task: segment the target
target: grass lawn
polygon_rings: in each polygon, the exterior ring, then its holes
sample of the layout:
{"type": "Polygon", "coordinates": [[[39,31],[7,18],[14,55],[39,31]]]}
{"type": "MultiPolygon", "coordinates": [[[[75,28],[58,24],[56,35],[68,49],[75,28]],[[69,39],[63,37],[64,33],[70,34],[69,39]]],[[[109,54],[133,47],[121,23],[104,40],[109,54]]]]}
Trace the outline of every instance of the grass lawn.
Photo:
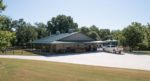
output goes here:
{"type": "Polygon", "coordinates": [[[37,61],[25,60],[7,59],[2,59],[1,57],[0,62],[0,81],[150,81],[150,71],[135,70],[127,69],[108,68],[104,67],[89,66],[83,65],[74,64],[60,63],[55,62],[37,61]]]}
{"type": "Polygon", "coordinates": [[[134,51],[131,53],[135,54],[144,55],[142,54],[149,55],[150,55],[150,51],[134,51]]]}
{"type": "Polygon", "coordinates": [[[38,55],[38,54],[31,52],[23,50],[15,50],[13,51],[6,51],[6,53],[2,53],[0,50],[0,55],[6,55],[4,54],[9,55],[38,55]]]}

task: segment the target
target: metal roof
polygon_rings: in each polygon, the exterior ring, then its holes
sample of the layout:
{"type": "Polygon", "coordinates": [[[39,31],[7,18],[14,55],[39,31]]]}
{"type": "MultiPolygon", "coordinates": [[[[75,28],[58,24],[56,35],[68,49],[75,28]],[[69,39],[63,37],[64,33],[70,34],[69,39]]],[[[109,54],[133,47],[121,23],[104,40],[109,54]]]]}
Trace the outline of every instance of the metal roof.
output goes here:
{"type": "Polygon", "coordinates": [[[105,43],[110,42],[117,42],[117,40],[106,40],[104,41],[105,43]]]}
{"type": "Polygon", "coordinates": [[[53,41],[55,42],[51,42],[51,44],[74,44],[72,43],[77,44],[77,43],[80,44],[94,44],[103,43],[103,41],[96,41],[84,42],[70,42],[58,41],[53,41]]]}
{"type": "Polygon", "coordinates": [[[62,39],[62,38],[70,36],[79,32],[74,32],[72,33],[63,33],[56,35],[58,34],[54,35],[48,36],[44,38],[32,41],[32,43],[46,43],[44,44],[48,43],[47,44],[50,43],[51,43],[58,40],[62,39]]]}
{"type": "Polygon", "coordinates": [[[112,40],[98,41],[86,41],[82,42],[68,41],[59,41],[59,40],[64,38],[67,37],[68,37],[74,34],[78,33],[80,32],[74,32],[72,33],[65,33],[57,34],[45,37],[46,38],[42,38],[37,40],[32,41],[32,43],[41,44],[54,44],[67,43],[92,43],[90,44],[94,43],[98,43],[96,44],[100,43],[104,43],[113,42],[117,42],[117,40],[112,40]]]}

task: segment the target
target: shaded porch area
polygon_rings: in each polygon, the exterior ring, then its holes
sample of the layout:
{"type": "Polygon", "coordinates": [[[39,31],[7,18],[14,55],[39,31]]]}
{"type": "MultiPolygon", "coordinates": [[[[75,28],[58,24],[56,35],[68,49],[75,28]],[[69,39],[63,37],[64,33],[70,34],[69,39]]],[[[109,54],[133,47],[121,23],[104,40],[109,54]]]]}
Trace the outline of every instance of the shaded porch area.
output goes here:
{"type": "Polygon", "coordinates": [[[59,41],[47,44],[33,44],[33,48],[34,48],[39,51],[43,52],[54,53],[78,53],[87,52],[94,51],[92,52],[97,51],[97,44],[96,43],[82,42],[57,42],[59,41]]]}

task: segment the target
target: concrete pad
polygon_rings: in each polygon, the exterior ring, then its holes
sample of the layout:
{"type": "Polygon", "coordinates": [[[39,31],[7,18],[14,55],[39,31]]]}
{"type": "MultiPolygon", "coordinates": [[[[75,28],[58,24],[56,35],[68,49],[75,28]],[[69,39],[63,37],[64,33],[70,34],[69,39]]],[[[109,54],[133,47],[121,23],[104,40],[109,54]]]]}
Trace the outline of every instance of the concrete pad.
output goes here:
{"type": "Polygon", "coordinates": [[[30,56],[14,55],[0,55],[0,58],[10,58],[21,59],[38,60],[48,61],[63,62],[68,63],[81,64],[88,65],[101,66],[110,67],[123,68],[134,69],[145,70],[150,71],[150,56],[148,55],[138,55],[128,54],[126,53],[123,55],[114,54],[102,52],[99,52],[95,53],[87,53],[71,55],[57,56],[30,56]]]}

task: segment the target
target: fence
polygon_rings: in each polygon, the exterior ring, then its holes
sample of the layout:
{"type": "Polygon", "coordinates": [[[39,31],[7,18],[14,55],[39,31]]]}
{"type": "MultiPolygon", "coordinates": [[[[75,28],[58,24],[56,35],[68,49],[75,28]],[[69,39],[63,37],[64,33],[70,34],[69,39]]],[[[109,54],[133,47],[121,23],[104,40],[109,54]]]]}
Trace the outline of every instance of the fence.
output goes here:
{"type": "Polygon", "coordinates": [[[43,52],[39,50],[36,50],[30,47],[11,47],[7,48],[4,52],[0,51],[0,55],[46,55],[49,53],[47,52],[43,52]]]}

